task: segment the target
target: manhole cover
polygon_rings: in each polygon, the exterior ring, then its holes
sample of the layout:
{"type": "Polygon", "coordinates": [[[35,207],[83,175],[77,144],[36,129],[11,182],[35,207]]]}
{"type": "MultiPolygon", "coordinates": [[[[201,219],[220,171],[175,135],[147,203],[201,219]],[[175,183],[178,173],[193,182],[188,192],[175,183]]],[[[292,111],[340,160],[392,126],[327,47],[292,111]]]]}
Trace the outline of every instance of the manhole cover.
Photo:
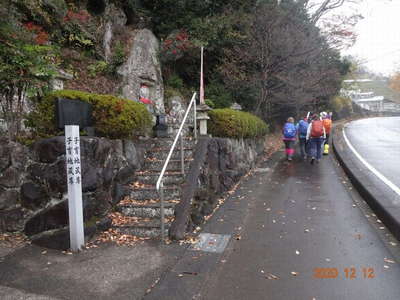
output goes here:
{"type": "Polygon", "coordinates": [[[195,244],[193,244],[191,250],[202,251],[206,252],[221,253],[224,251],[229,241],[231,235],[217,234],[205,233],[201,233],[199,236],[199,241],[195,244]]]}

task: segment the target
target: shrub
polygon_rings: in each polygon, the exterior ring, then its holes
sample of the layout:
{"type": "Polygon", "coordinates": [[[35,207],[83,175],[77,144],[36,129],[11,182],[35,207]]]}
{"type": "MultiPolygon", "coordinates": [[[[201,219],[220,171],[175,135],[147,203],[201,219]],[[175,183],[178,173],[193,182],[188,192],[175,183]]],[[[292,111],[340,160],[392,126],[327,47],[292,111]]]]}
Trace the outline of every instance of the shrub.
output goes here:
{"type": "Polygon", "coordinates": [[[332,99],[330,105],[338,118],[348,117],[349,116],[353,113],[352,102],[350,98],[337,96],[332,99]]]}
{"type": "Polygon", "coordinates": [[[268,131],[268,127],[266,123],[262,120],[254,115],[247,112],[238,111],[230,109],[216,109],[209,112],[210,119],[209,124],[209,129],[210,133],[214,136],[220,137],[239,138],[252,138],[259,137],[265,135],[268,131]]]}
{"type": "Polygon", "coordinates": [[[103,61],[98,61],[95,63],[87,66],[88,75],[92,78],[96,77],[98,74],[102,74],[106,72],[108,70],[108,66],[107,62],[103,61]]]}
{"type": "Polygon", "coordinates": [[[70,90],[61,90],[50,93],[46,96],[38,103],[33,111],[28,115],[26,125],[32,129],[36,136],[41,137],[46,137],[58,134],[59,132],[56,126],[55,115],[55,100],[59,98],[84,101],[93,105],[93,120],[97,135],[112,138],[126,138],[138,135],[148,130],[151,125],[151,115],[143,104],[109,95],[98,95],[80,91],[70,90]]]}
{"type": "Polygon", "coordinates": [[[107,71],[112,75],[116,75],[118,67],[119,67],[125,62],[126,58],[126,54],[125,52],[123,43],[119,41],[117,41],[114,47],[113,52],[109,66],[107,71]]]}
{"type": "Polygon", "coordinates": [[[55,63],[58,59],[55,47],[46,45],[48,37],[42,26],[37,25],[32,22],[26,23],[24,27],[12,16],[17,13],[11,8],[1,5],[0,6],[0,110],[5,121],[8,131],[8,139],[15,140],[22,132],[22,124],[23,114],[25,110],[25,98],[35,94],[42,93],[48,86],[55,73],[55,63]]]}

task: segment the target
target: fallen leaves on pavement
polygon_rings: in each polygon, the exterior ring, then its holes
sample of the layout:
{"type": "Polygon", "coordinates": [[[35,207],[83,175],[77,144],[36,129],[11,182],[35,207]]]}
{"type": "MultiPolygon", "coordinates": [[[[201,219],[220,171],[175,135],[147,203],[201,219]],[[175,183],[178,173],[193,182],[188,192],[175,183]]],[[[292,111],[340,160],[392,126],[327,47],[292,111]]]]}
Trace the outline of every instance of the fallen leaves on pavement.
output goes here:
{"type": "Polygon", "coordinates": [[[241,235],[236,235],[234,238],[237,240],[241,240],[241,235]]]}
{"type": "Polygon", "coordinates": [[[90,249],[91,245],[94,245],[100,243],[113,242],[120,246],[124,245],[125,246],[132,246],[137,244],[146,240],[148,240],[151,238],[140,237],[121,233],[114,229],[109,229],[109,230],[102,232],[94,242],[89,244],[88,246],[90,249]]]}
{"type": "Polygon", "coordinates": [[[154,187],[153,185],[145,184],[138,181],[136,182],[134,182],[130,184],[131,187],[137,189],[150,188],[154,187]]]}
{"type": "Polygon", "coordinates": [[[395,264],[395,261],[392,260],[387,258],[384,258],[384,261],[387,263],[395,264]]]}
{"type": "Polygon", "coordinates": [[[120,201],[118,205],[120,206],[125,205],[143,205],[143,206],[151,204],[155,204],[161,202],[157,199],[152,199],[148,200],[140,201],[134,199],[128,198],[130,197],[126,197],[121,201],[120,201]]]}
{"type": "Polygon", "coordinates": [[[22,246],[26,244],[29,244],[29,241],[25,235],[21,233],[4,233],[0,234],[0,246],[3,246],[9,248],[16,248],[22,246]]]}
{"type": "Polygon", "coordinates": [[[273,274],[269,273],[264,277],[270,280],[278,280],[279,278],[279,277],[273,274]]]}
{"type": "Polygon", "coordinates": [[[199,240],[199,238],[191,236],[189,236],[184,239],[179,241],[180,246],[181,245],[186,244],[196,244],[199,240]]]}
{"type": "Polygon", "coordinates": [[[131,217],[125,216],[122,214],[118,212],[112,212],[114,213],[110,213],[109,216],[112,220],[112,225],[117,226],[132,225],[139,224],[139,221],[149,221],[150,219],[141,218],[137,217],[131,217]]]}

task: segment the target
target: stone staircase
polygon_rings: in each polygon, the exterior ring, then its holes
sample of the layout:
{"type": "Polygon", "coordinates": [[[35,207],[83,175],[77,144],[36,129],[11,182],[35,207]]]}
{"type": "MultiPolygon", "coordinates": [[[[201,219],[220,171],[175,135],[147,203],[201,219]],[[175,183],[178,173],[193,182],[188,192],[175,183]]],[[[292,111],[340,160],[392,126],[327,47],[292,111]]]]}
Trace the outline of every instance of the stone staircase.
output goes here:
{"type": "MultiPolygon", "coordinates": [[[[132,183],[129,197],[120,202],[117,208],[118,215],[117,222],[113,222],[113,228],[123,234],[127,234],[140,237],[151,238],[157,237],[161,235],[160,206],[160,202],[159,195],[156,189],[156,183],[171,147],[173,142],[173,138],[156,138],[151,141],[145,155],[145,163],[141,171],[136,173],[137,177],[136,181],[132,183]]],[[[166,234],[172,222],[174,217],[174,207],[180,201],[181,191],[181,185],[184,179],[181,172],[180,149],[180,142],[179,139],[167,168],[164,176],[165,220],[165,226],[166,234]]],[[[184,139],[185,174],[187,172],[192,159],[195,142],[193,138],[188,137],[184,139]]]]}

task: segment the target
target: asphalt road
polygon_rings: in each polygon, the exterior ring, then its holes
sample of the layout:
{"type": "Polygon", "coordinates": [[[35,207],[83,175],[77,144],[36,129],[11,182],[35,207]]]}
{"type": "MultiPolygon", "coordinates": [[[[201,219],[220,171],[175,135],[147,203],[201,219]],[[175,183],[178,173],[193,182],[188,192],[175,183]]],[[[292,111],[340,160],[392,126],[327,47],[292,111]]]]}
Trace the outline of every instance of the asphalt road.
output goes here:
{"type": "Polygon", "coordinates": [[[350,142],[358,153],[371,165],[400,189],[400,117],[382,117],[380,118],[376,118],[364,119],[352,122],[346,127],[345,132],[350,142]]]}
{"type": "Polygon", "coordinates": [[[400,299],[400,268],[398,264],[399,252],[398,242],[388,232],[349,184],[333,157],[329,156],[323,158],[322,162],[313,166],[308,163],[297,161],[289,163],[281,161],[272,172],[257,173],[243,182],[239,190],[231,197],[206,226],[203,231],[211,233],[232,234],[228,246],[222,254],[189,251],[177,265],[161,279],[159,283],[145,299],[276,299],[295,300],[378,299],[400,299]],[[326,276],[335,278],[317,278],[326,276]]]}

